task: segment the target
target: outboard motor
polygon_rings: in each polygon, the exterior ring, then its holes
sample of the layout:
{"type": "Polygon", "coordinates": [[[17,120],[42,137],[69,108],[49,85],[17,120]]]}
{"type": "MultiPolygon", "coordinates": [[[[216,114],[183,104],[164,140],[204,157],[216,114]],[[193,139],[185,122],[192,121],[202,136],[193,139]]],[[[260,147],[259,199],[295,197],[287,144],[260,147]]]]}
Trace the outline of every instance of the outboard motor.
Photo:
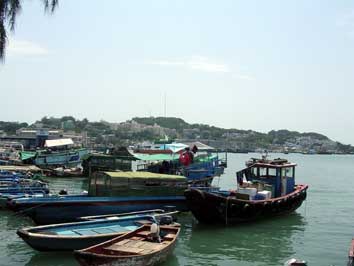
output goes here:
{"type": "Polygon", "coordinates": [[[172,216],[168,215],[160,217],[159,222],[160,225],[169,225],[173,223],[174,221],[172,216]]]}

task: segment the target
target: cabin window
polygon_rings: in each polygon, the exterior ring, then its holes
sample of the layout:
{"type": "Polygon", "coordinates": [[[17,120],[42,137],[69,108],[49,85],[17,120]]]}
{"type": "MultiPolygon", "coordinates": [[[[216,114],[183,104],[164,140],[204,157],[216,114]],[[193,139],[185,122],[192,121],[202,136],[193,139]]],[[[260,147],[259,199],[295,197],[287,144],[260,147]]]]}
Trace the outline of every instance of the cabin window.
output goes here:
{"type": "Polygon", "coordinates": [[[257,167],[253,167],[252,170],[252,176],[254,177],[258,177],[258,168],[257,167]]]}
{"type": "Polygon", "coordinates": [[[286,168],[282,168],[282,176],[285,177],[289,177],[293,178],[294,176],[294,174],[293,167],[288,167],[286,168]]]}
{"type": "Polygon", "coordinates": [[[267,168],[259,168],[259,177],[267,177],[267,168]]]}
{"type": "Polygon", "coordinates": [[[274,168],[268,168],[268,176],[273,177],[275,177],[277,175],[277,171],[276,170],[278,169],[274,168]]]}

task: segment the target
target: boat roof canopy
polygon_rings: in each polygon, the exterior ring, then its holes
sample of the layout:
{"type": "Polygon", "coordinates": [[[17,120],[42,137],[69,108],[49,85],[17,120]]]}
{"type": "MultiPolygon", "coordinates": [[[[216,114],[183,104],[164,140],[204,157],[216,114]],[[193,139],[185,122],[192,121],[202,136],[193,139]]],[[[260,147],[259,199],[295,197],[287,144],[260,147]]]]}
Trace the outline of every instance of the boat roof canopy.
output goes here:
{"type": "Polygon", "coordinates": [[[198,151],[214,151],[215,149],[215,148],[208,145],[200,142],[198,141],[196,142],[191,142],[185,143],[191,148],[193,148],[195,145],[198,149],[198,151]]]}
{"type": "Polygon", "coordinates": [[[154,154],[136,153],[133,154],[133,155],[136,159],[146,161],[165,161],[163,160],[170,161],[179,159],[179,154],[166,154],[162,153],[154,154]]]}
{"type": "Polygon", "coordinates": [[[46,139],[44,147],[45,146],[46,147],[55,147],[60,146],[73,145],[74,143],[72,139],[68,138],[64,138],[62,139],[47,140],[46,139]]]}
{"type": "Polygon", "coordinates": [[[261,159],[251,158],[251,160],[246,164],[250,167],[254,167],[273,168],[281,168],[294,167],[298,164],[292,163],[291,163],[285,159],[278,158],[276,159],[271,160],[265,159],[261,159]]]}
{"type": "Polygon", "coordinates": [[[267,163],[256,163],[250,166],[251,167],[255,167],[272,168],[282,168],[293,167],[297,165],[298,164],[292,163],[288,163],[279,165],[267,163]]]}
{"type": "Polygon", "coordinates": [[[103,173],[113,178],[115,178],[120,179],[118,178],[127,179],[157,179],[176,180],[182,180],[180,181],[186,180],[186,177],[178,175],[160,174],[148,172],[138,171],[134,172],[130,171],[131,172],[105,172],[103,173]]]}

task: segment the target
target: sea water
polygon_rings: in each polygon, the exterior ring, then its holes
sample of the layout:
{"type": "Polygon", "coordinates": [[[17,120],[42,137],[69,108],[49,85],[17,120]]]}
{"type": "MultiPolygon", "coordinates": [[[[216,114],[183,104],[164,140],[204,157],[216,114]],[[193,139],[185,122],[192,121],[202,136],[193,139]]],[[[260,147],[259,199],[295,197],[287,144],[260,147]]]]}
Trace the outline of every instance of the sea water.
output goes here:
{"type": "MultiPolygon", "coordinates": [[[[193,265],[205,265],[274,266],[283,265],[285,261],[293,257],[306,260],[309,266],[346,265],[349,247],[351,240],[354,236],[354,156],[348,155],[313,155],[291,154],[270,154],[271,159],[282,157],[298,164],[296,171],[296,182],[309,184],[307,199],[297,211],[290,215],[275,218],[253,223],[229,226],[219,225],[215,226],[198,224],[191,214],[183,214],[178,217],[183,228],[173,255],[162,266],[193,265]]],[[[78,265],[70,252],[58,252],[54,253],[34,251],[21,240],[15,233],[18,228],[33,225],[30,219],[20,216],[8,211],[0,211],[0,266],[67,266],[78,265]]],[[[235,187],[236,181],[235,171],[245,168],[245,161],[252,157],[259,157],[259,154],[228,154],[228,167],[222,177],[214,179],[213,184],[226,189],[231,189],[235,187]]],[[[67,187],[70,192],[78,192],[82,190],[87,190],[87,179],[64,178],[50,179],[50,187],[57,191],[67,187]]]]}

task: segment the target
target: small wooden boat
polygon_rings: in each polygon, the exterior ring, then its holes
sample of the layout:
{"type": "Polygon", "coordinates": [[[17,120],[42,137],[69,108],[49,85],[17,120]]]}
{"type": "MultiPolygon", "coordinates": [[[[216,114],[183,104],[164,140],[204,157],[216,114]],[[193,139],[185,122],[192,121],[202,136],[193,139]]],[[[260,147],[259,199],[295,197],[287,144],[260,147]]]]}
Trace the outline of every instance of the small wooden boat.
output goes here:
{"type": "Polygon", "coordinates": [[[198,221],[205,223],[222,223],[226,224],[253,221],[285,214],[292,212],[298,208],[306,198],[307,194],[308,185],[304,184],[295,185],[295,168],[296,164],[290,163],[286,160],[267,160],[263,159],[258,161],[254,161],[245,169],[237,172],[238,187],[237,190],[225,191],[215,188],[189,188],[185,193],[187,204],[189,208],[198,221]]]}
{"type": "Polygon", "coordinates": [[[351,246],[349,251],[349,255],[348,258],[349,256],[348,266],[354,266],[354,239],[352,239],[351,246]]]}
{"type": "Polygon", "coordinates": [[[119,236],[131,231],[135,230],[144,224],[152,223],[156,223],[155,217],[151,215],[142,214],[140,215],[128,215],[120,217],[112,217],[88,221],[38,226],[25,228],[18,230],[17,233],[24,241],[34,249],[41,251],[68,251],[86,248],[119,236]]]}
{"type": "Polygon", "coordinates": [[[97,266],[101,265],[108,266],[151,266],[165,261],[169,254],[173,252],[180,230],[179,226],[159,226],[161,240],[160,242],[152,241],[150,235],[151,229],[151,225],[145,225],[134,231],[108,241],[82,250],[75,251],[74,256],[82,266],[97,266]]]}

